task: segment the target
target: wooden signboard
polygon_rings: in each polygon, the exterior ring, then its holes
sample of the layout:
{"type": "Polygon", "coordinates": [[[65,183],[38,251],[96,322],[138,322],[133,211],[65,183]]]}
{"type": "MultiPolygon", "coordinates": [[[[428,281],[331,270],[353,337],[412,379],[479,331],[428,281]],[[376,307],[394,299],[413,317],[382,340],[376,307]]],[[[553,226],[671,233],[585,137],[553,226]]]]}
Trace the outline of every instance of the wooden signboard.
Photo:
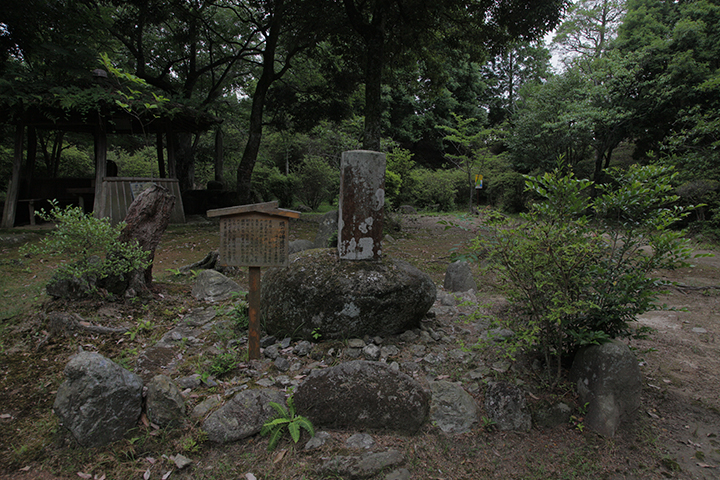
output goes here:
{"type": "Polygon", "coordinates": [[[248,266],[250,290],[248,297],[249,310],[248,359],[258,359],[260,355],[260,325],[258,314],[260,303],[260,268],[286,265],[288,261],[288,244],[289,218],[299,218],[300,212],[278,208],[278,201],[210,210],[206,213],[208,217],[220,217],[220,251],[219,262],[224,265],[233,266],[248,266]]]}
{"type": "Polygon", "coordinates": [[[277,208],[277,202],[269,202],[207,211],[207,217],[220,217],[220,255],[219,260],[223,265],[232,266],[265,267],[281,266],[286,265],[288,260],[289,226],[288,218],[298,218],[301,213],[277,208]]]}

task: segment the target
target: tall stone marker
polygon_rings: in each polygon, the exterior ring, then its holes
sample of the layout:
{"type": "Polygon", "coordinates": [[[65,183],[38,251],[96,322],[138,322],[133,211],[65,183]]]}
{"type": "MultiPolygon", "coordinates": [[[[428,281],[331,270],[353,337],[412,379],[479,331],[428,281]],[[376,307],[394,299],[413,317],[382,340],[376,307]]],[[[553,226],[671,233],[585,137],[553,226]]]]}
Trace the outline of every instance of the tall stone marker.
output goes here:
{"type": "Polygon", "coordinates": [[[386,163],[385,154],[373,151],[355,150],[342,153],[338,229],[338,251],[340,260],[379,260],[382,255],[382,241],[385,188],[385,175],[386,163]]]}

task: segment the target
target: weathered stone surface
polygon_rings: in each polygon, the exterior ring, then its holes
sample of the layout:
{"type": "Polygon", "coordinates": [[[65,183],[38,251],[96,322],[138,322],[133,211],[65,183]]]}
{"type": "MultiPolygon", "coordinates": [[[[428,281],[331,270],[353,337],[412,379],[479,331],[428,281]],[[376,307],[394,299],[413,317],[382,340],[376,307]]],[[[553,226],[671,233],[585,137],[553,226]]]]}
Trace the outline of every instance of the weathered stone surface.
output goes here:
{"type": "Polygon", "coordinates": [[[565,403],[560,402],[552,405],[540,405],[535,411],[533,416],[535,425],[541,427],[553,428],[562,425],[567,425],[571,417],[572,409],[565,403]]]}
{"type": "Polygon", "coordinates": [[[165,375],[155,375],[147,385],[146,409],[149,420],[160,427],[181,425],[185,417],[186,409],[184,400],[179,389],[171,379],[165,375]]]}
{"type": "Polygon", "coordinates": [[[314,243],[308,240],[303,239],[294,240],[288,243],[288,254],[293,254],[302,251],[314,248],[314,243]]]}
{"type": "Polygon", "coordinates": [[[285,334],[312,341],[314,334],[320,333],[323,339],[343,339],[368,335],[387,336],[418,327],[422,318],[434,303],[436,289],[431,277],[402,260],[387,258],[377,262],[340,262],[335,251],[328,249],[317,249],[304,252],[293,258],[288,266],[268,270],[262,280],[261,314],[265,321],[267,332],[278,337],[285,334]]]}
{"type": "Polygon", "coordinates": [[[333,248],[337,247],[338,218],[339,214],[338,210],[333,210],[324,214],[320,222],[313,244],[314,248],[333,248]],[[334,242],[330,242],[333,237],[335,238],[334,242]]]}
{"type": "Polygon", "coordinates": [[[222,399],[219,395],[215,395],[207,398],[194,407],[191,413],[191,417],[198,419],[205,417],[210,411],[222,403],[222,399]]]}
{"type": "Polygon", "coordinates": [[[457,261],[448,265],[445,276],[444,283],[445,290],[452,292],[463,292],[471,290],[477,290],[477,286],[472,274],[470,266],[467,261],[457,261]]]}
{"type": "Polygon", "coordinates": [[[531,428],[532,424],[532,418],[527,406],[524,392],[518,387],[505,382],[497,382],[489,385],[485,395],[485,408],[489,418],[495,422],[496,427],[500,430],[512,430],[528,432],[531,428]]]}
{"type": "Polygon", "coordinates": [[[591,346],[581,350],[575,357],[571,371],[571,379],[577,386],[580,404],[589,403],[584,422],[586,426],[600,434],[609,437],[613,436],[621,423],[630,420],[640,405],[640,397],[642,386],[642,378],[636,358],[625,343],[616,340],[604,344],[591,346]]]}
{"type": "Polygon", "coordinates": [[[478,408],[472,396],[468,393],[458,384],[446,381],[435,381],[430,383],[430,387],[432,392],[432,398],[430,412],[430,421],[437,425],[444,433],[464,433],[470,430],[478,419],[478,408]]]}
{"type": "Polygon", "coordinates": [[[82,352],[71,358],[64,371],[67,380],[59,387],[53,407],[54,411],[64,426],[68,429],[82,446],[101,446],[121,439],[127,431],[135,426],[141,414],[142,402],[142,382],[140,378],[99,354],[91,352],[82,352]]]}
{"type": "Polygon", "coordinates": [[[384,153],[364,150],[342,152],[340,175],[341,176],[339,205],[338,232],[338,252],[341,260],[379,260],[382,256],[382,241],[385,189],[385,179],[386,161],[384,153]]]}
{"type": "Polygon", "coordinates": [[[324,463],[320,469],[321,473],[327,473],[339,475],[343,478],[350,480],[370,477],[380,472],[385,469],[401,465],[406,461],[404,457],[398,450],[389,450],[385,452],[370,453],[360,456],[338,456],[331,459],[324,463]]]}
{"type": "Polygon", "coordinates": [[[352,435],[347,439],[345,443],[346,447],[353,449],[369,449],[375,445],[375,441],[369,434],[363,433],[357,433],[352,435]]]}
{"type": "Polygon", "coordinates": [[[274,402],[284,405],[285,401],[284,395],[278,391],[267,389],[254,389],[243,391],[237,394],[225,405],[211,414],[203,423],[203,430],[207,432],[209,440],[220,443],[231,442],[259,433],[264,423],[275,415],[275,410],[270,407],[269,402],[274,402]]]}
{"type": "Polygon", "coordinates": [[[402,468],[393,471],[388,474],[385,478],[385,480],[411,480],[411,475],[408,469],[402,468]]]}
{"type": "Polygon", "coordinates": [[[129,206],[124,221],[126,225],[119,236],[120,242],[137,243],[142,250],[148,252],[149,266],[143,271],[139,271],[130,275],[129,287],[139,291],[151,285],[152,281],[152,270],[155,251],[168,225],[177,198],[170,194],[169,190],[156,184],[141,192],[129,206]]]}
{"type": "Polygon", "coordinates": [[[368,429],[388,430],[409,434],[417,432],[427,418],[430,400],[429,396],[418,382],[404,374],[393,370],[387,365],[379,362],[351,361],[326,369],[316,369],[297,389],[294,396],[294,402],[299,413],[309,418],[315,425],[359,430],[368,429]]]}
{"type": "Polygon", "coordinates": [[[240,288],[238,284],[224,275],[214,270],[204,270],[198,274],[192,290],[192,294],[196,299],[211,302],[215,302],[224,301],[231,298],[234,292],[240,292],[240,288]]]}

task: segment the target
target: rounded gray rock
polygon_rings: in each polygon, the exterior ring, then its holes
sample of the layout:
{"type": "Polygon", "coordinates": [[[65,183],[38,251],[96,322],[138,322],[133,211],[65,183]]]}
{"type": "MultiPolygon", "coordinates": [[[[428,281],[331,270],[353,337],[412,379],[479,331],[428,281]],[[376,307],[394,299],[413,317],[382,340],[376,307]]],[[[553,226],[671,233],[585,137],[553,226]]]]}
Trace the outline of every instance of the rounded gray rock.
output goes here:
{"type": "Polygon", "coordinates": [[[277,391],[268,389],[254,389],[241,392],[235,395],[230,401],[214,412],[203,422],[203,430],[207,432],[209,440],[220,443],[231,442],[259,433],[264,423],[272,418],[276,412],[268,403],[273,402],[285,405],[284,395],[277,391]]]}
{"type": "Polygon", "coordinates": [[[317,249],[304,252],[294,257],[288,266],[268,270],[262,279],[261,312],[268,333],[277,336],[285,334],[311,341],[314,335],[321,334],[323,339],[345,339],[355,337],[362,338],[366,335],[388,336],[410,329],[419,327],[421,320],[434,303],[436,288],[431,278],[405,261],[386,258],[380,261],[340,261],[336,251],[329,249],[317,249]]]}
{"type": "Polygon", "coordinates": [[[162,427],[169,426],[179,426],[184,420],[186,409],[184,400],[179,389],[171,379],[165,375],[155,375],[148,384],[148,391],[146,401],[146,408],[148,417],[150,421],[162,427]]]}
{"type": "Polygon", "coordinates": [[[71,358],[64,371],[67,380],[59,387],[53,407],[55,413],[82,446],[101,446],[122,439],[126,432],[135,426],[141,414],[142,402],[142,382],[139,376],[123,368],[100,354],[91,352],[82,352],[71,358]]]}
{"type": "Polygon", "coordinates": [[[380,429],[409,434],[417,432],[426,420],[429,410],[430,399],[428,394],[417,381],[405,374],[394,370],[384,363],[357,360],[343,363],[335,367],[314,370],[297,389],[294,395],[294,401],[298,412],[311,420],[314,425],[360,430],[367,429],[380,429]]]}

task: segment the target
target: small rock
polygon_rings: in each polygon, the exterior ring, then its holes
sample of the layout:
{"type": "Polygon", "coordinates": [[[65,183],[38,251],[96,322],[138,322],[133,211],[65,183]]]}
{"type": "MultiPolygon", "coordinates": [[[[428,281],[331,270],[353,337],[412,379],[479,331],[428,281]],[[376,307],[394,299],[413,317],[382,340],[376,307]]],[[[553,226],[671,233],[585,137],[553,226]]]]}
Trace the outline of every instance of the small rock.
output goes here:
{"type": "Polygon", "coordinates": [[[316,432],[315,436],[308,441],[305,445],[304,449],[309,450],[320,447],[324,445],[331,439],[331,435],[324,431],[316,432]]]}
{"type": "Polygon", "coordinates": [[[181,424],[185,415],[185,404],[179,389],[167,375],[157,375],[151,379],[148,385],[148,391],[146,399],[146,408],[148,417],[151,422],[162,427],[169,426],[177,426],[181,424]]]}
{"type": "Polygon", "coordinates": [[[285,372],[289,370],[291,365],[288,359],[284,357],[277,357],[275,360],[274,364],[277,369],[282,372],[285,372]]]}
{"type": "Polygon", "coordinates": [[[307,356],[312,349],[312,343],[308,341],[304,340],[299,342],[293,349],[293,353],[298,356],[307,356]]]}
{"type": "Polygon", "coordinates": [[[400,351],[396,346],[392,345],[385,345],[387,346],[382,346],[380,350],[380,354],[381,358],[385,358],[397,356],[400,352],[400,351]]]}
{"type": "Polygon", "coordinates": [[[331,459],[324,463],[321,468],[321,472],[334,473],[346,478],[364,478],[372,476],[384,470],[404,463],[405,459],[403,455],[397,450],[389,450],[384,452],[366,454],[362,456],[339,456],[331,459]]]}
{"type": "Polygon", "coordinates": [[[263,350],[263,355],[267,358],[274,360],[278,358],[279,354],[279,349],[277,344],[274,344],[269,346],[263,350]]]}
{"type": "Polygon", "coordinates": [[[370,435],[363,433],[357,433],[352,435],[346,440],[345,444],[348,448],[355,449],[369,449],[375,445],[375,441],[370,435]]]}
{"type": "Polygon", "coordinates": [[[277,343],[277,340],[275,336],[269,335],[271,336],[267,336],[263,337],[260,341],[260,344],[261,348],[266,348],[277,343]]]}
{"type": "Polygon", "coordinates": [[[411,478],[409,470],[404,468],[395,470],[387,475],[384,480],[410,480],[411,478]]]}
{"type": "Polygon", "coordinates": [[[275,381],[270,378],[266,377],[260,379],[256,381],[256,384],[263,387],[271,387],[275,385],[275,381]]]}
{"type": "Polygon", "coordinates": [[[347,344],[348,348],[353,348],[360,349],[364,348],[366,344],[365,343],[362,339],[352,338],[347,341],[347,344]]]}
{"type": "Polygon", "coordinates": [[[381,353],[381,348],[376,345],[368,345],[362,349],[363,355],[366,360],[375,361],[379,360],[381,353]]]}
{"type": "MultiPolygon", "coordinates": [[[[345,348],[344,353],[348,358],[352,359],[356,359],[360,357],[362,352],[363,351],[359,348],[345,348]]],[[[328,353],[329,355],[329,350],[328,353]]]]}
{"type": "Polygon", "coordinates": [[[407,343],[411,343],[417,341],[418,337],[418,335],[411,330],[408,330],[399,335],[400,340],[407,343]]]}
{"type": "Polygon", "coordinates": [[[193,463],[191,462],[193,461],[181,454],[177,454],[177,455],[173,457],[171,456],[170,458],[175,464],[177,468],[181,470],[187,467],[193,463]]]}
{"type": "Polygon", "coordinates": [[[194,374],[189,376],[179,378],[175,380],[175,381],[179,388],[185,389],[187,388],[194,389],[198,388],[201,384],[201,376],[198,374],[194,374]]]}

